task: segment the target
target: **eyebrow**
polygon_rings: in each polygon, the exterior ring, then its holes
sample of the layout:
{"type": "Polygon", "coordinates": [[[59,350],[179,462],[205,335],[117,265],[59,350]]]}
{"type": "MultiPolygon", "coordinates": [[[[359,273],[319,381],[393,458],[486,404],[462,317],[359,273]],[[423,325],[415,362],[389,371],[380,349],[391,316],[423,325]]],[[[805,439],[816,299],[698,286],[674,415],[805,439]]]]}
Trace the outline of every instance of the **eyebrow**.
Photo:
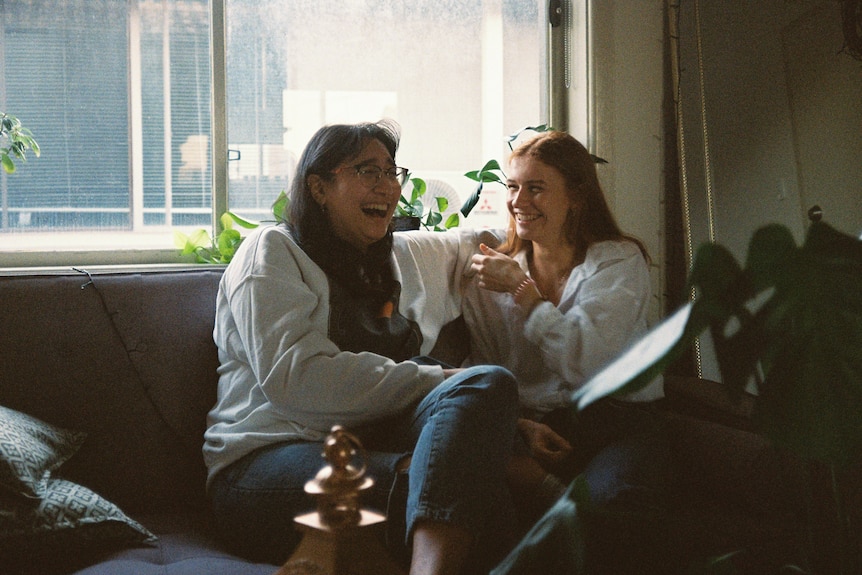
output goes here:
{"type": "MultiPolygon", "coordinates": [[[[521,183],[521,185],[532,185],[536,184],[547,185],[545,180],[541,179],[530,179],[532,180],[527,180],[521,183]]],[[[506,184],[508,185],[511,183],[517,183],[517,181],[507,177],[506,184]]]]}
{"type": "MultiPolygon", "coordinates": [[[[369,158],[354,165],[354,167],[362,167],[375,164],[376,158],[369,158]]],[[[391,167],[397,166],[392,158],[388,158],[387,161],[391,167]]]]}

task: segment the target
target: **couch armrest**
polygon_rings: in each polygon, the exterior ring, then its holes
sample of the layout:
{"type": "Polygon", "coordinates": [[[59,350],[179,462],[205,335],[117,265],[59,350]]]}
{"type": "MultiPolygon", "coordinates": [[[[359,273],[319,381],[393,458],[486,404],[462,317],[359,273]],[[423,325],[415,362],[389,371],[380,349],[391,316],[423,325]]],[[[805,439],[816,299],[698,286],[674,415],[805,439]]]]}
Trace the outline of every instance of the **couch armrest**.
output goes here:
{"type": "Polygon", "coordinates": [[[738,429],[749,431],[753,430],[752,416],[757,396],[744,392],[738,397],[733,396],[724,384],[710,380],[687,376],[664,375],[665,406],[671,411],[722,424],[738,429]]]}

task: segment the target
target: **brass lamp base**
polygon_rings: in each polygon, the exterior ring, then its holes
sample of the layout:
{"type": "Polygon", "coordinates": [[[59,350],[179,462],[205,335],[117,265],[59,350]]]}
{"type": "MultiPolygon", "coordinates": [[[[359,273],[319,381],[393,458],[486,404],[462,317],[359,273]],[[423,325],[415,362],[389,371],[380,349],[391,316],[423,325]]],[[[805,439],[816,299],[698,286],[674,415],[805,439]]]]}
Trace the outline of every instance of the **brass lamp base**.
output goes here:
{"type": "Polygon", "coordinates": [[[298,528],[305,532],[302,540],[293,554],[275,575],[404,575],[404,571],[392,560],[374,533],[385,524],[385,516],[366,510],[360,510],[361,518],[357,524],[342,528],[334,529],[322,523],[318,512],[314,512],[295,518],[298,528]]]}

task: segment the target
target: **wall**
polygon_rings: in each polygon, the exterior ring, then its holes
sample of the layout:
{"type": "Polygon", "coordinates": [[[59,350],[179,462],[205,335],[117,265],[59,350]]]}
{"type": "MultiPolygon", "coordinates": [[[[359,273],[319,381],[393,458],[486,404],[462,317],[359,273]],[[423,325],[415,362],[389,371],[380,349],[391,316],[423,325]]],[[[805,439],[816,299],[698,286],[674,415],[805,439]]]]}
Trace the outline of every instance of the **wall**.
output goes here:
{"type": "Polygon", "coordinates": [[[593,140],[595,153],[610,163],[599,166],[599,174],[611,207],[623,229],[644,241],[653,260],[651,272],[654,298],[650,316],[654,323],[664,316],[665,300],[663,237],[663,165],[664,131],[662,113],[663,89],[664,0],[605,0],[592,2],[593,33],[594,97],[593,140]]]}
{"type": "MultiPolygon", "coordinates": [[[[822,208],[825,221],[845,233],[858,236],[862,229],[862,138],[858,135],[862,119],[862,72],[858,62],[840,51],[843,43],[839,10],[833,0],[769,0],[725,4],[680,0],[680,96],[685,134],[685,172],[690,203],[692,241],[695,247],[709,240],[725,245],[740,263],[745,261],[752,233],[768,223],[785,225],[801,244],[808,227],[807,209],[816,204],[822,208]]],[[[702,338],[701,371],[706,378],[721,379],[709,338],[702,338]]]]}

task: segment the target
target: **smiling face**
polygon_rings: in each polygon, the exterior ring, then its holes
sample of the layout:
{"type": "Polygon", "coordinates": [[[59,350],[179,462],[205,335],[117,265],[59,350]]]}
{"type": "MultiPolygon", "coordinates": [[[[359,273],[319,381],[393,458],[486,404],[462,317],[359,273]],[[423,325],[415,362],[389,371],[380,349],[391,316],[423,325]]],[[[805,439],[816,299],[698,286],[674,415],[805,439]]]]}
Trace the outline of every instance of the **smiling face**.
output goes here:
{"type": "Polygon", "coordinates": [[[385,170],[395,166],[395,162],[382,142],[376,139],[369,139],[357,156],[336,167],[332,178],[326,179],[316,175],[309,176],[308,183],[315,201],[323,207],[332,230],[339,238],[364,251],[372,244],[385,236],[401,193],[401,188],[398,182],[392,178],[384,176],[371,186],[366,185],[358,175],[356,168],[371,166],[385,170]]]}
{"type": "Polygon", "coordinates": [[[567,242],[564,225],[573,203],[569,196],[563,175],[556,169],[537,159],[528,156],[512,157],[509,167],[507,182],[508,193],[507,200],[507,207],[515,223],[515,230],[520,238],[542,245],[552,245],[567,242]]]}

